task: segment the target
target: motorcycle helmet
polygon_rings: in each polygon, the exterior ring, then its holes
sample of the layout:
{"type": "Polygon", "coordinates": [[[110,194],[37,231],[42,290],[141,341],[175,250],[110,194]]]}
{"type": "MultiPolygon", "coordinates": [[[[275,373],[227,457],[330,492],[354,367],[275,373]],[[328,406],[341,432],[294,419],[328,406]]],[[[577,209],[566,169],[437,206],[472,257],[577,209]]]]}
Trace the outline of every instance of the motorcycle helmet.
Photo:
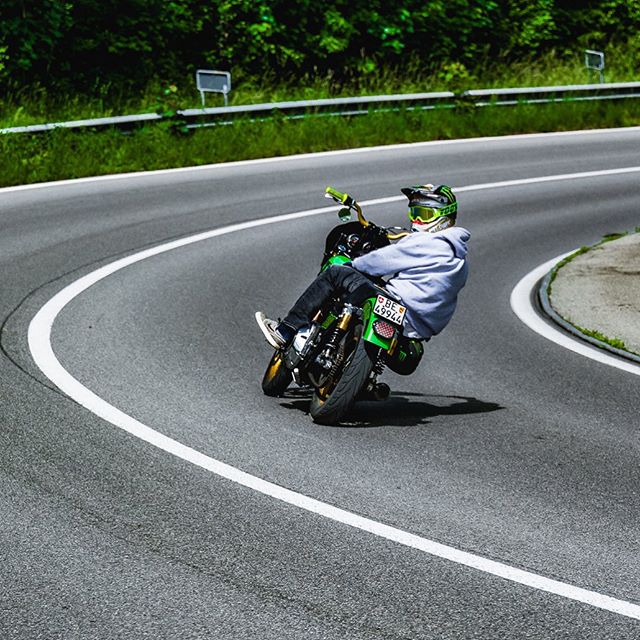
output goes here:
{"type": "Polygon", "coordinates": [[[457,217],[457,200],[450,187],[446,185],[435,186],[431,184],[427,184],[402,188],[401,192],[409,198],[409,210],[408,214],[412,224],[412,231],[421,231],[436,232],[454,225],[457,217]]]}

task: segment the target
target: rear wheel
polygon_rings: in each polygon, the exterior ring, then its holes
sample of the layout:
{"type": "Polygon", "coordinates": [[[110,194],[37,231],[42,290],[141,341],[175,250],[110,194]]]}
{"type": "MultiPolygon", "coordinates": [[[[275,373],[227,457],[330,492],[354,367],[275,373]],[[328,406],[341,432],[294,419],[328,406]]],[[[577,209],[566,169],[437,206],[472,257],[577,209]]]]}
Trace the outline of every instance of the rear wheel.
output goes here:
{"type": "Polygon", "coordinates": [[[284,365],[282,351],[276,351],[273,355],[270,361],[262,381],[262,389],[265,395],[274,397],[282,395],[292,381],[292,373],[284,365]]]}
{"type": "Polygon", "coordinates": [[[345,356],[345,364],[335,373],[335,377],[330,377],[323,387],[316,389],[312,398],[310,409],[310,414],[316,423],[329,425],[336,424],[350,407],[370,376],[375,360],[371,352],[372,348],[362,338],[363,325],[358,325],[353,332],[348,333],[344,341],[345,356]]]}

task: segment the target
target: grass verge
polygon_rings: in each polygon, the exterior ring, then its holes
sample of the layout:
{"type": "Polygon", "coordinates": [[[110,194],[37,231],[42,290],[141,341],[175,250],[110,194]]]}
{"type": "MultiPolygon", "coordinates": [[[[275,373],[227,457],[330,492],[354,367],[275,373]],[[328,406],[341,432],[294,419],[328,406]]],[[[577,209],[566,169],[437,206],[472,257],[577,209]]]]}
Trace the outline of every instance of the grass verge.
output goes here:
{"type": "Polygon", "coordinates": [[[154,125],[126,134],[115,130],[75,132],[61,129],[45,134],[17,134],[0,136],[0,186],[6,186],[114,173],[160,169],[357,147],[484,136],[640,125],[640,101],[631,99],[617,102],[566,102],[549,105],[447,109],[377,113],[356,117],[312,116],[297,121],[277,117],[263,122],[238,121],[230,125],[203,128],[186,135],[177,135],[168,126],[154,125]]]}
{"type": "Polygon", "coordinates": [[[597,340],[622,351],[626,351],[635,355],[640,355],[629,350],[623,340],[616,338],[610,338],[597,331],[581,327],[577,325],[574,325],[576,329],[585,335],[593,338],[597,340]]]}

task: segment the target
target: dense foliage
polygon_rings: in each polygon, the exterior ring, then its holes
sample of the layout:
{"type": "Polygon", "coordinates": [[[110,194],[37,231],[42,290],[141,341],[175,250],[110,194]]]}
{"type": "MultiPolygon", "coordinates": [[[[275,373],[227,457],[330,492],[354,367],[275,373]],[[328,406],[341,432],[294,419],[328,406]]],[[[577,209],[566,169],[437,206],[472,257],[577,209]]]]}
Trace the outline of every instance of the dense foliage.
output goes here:
{"type": "Polygon", "coordinates": [[[33,83],[70,89],[87,88],[106,82],[141,84],[152,78],[177,78],[197,68],[231,69],[236,79],[251,77],[295,78],[313,74],[342,79],[374,72],[379,66],[398,67],[409,60],[427,67],[457,64],[469,69],[488,58],[521,58],[553,49],[560,52],[581,47],[601,48],[613,40],[634,37],[640,27],[640,0],[510,0],[296,0],[53,0],[2,0],[0,7],[0,83],[33,83]]]}

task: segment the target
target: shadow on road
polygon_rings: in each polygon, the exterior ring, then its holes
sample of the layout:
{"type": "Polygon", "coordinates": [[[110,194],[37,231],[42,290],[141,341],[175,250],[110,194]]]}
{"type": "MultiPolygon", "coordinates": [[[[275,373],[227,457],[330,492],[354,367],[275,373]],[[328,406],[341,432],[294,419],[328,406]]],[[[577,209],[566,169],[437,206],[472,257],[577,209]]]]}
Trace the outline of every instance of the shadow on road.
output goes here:
{"type": "MultiPolygon", "coordinates": [[[[376,402],[356,402],[338,426],[353,428],[367,428],[383,426],[416,426],[428,424],[431,418],[438,416],[475,414],[491,412],[503,409],[500,404],[489,402],[485,402],[473,397],[424,394],[398,391],[392,393],[386,401],[376,402]]],[[[281,407],[308,413],[311,395],[311,389],[289,389],[282,398],[281,407]]]]}

